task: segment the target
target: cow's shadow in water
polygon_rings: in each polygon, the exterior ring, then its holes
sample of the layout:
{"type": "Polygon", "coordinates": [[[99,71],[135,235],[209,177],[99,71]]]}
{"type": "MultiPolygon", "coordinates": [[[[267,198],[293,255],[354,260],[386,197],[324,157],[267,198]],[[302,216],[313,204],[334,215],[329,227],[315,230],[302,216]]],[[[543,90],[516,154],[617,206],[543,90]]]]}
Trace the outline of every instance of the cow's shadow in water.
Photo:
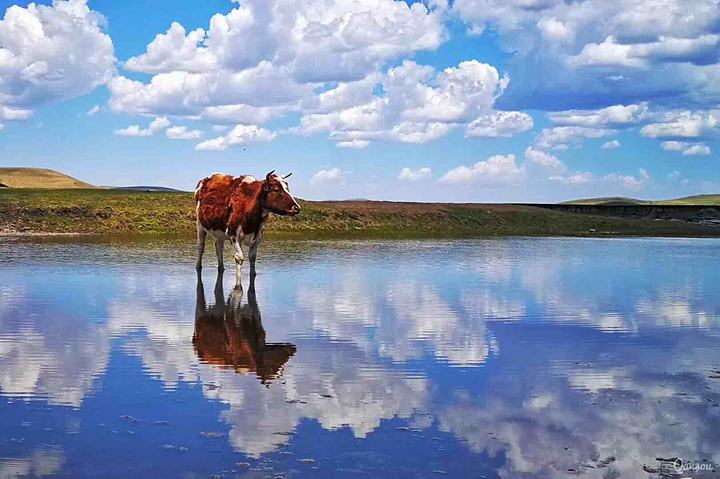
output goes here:
{"type": "Polygon", "coordinates": [[[254,279],[251,280],[247,293],[247,304],[241,304],[244,292],[241,285],[234,288],[226,300],[223,288],[223,272],[218,272],[214,290],[215,302],[209,306],[206,302],[203,283],[200,275],[198,275],[196,308],[193,341],[195,351],[201,361],[223,368],[231,368],[241,374],[255,374],[264,384],[281,377],[284,366],[296,351],[296,346],[288,343],[267,343],[256,298],[254,279]]]}

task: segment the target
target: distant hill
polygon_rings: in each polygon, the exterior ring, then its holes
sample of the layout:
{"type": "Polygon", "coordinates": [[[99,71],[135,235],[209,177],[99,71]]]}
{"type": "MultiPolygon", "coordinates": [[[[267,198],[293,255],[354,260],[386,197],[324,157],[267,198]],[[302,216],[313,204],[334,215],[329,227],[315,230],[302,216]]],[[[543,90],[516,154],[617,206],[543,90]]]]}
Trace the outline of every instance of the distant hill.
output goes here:
{"type": "Polygon", "coordinates": [[[72,177],[53,170],[41,168],[15,167],[0,167],[0,187],[9,188],[39,188],[54,189],[77,188],[96,188],[95,186],[88,183],[83,182],[72,177]]]}
{"type": "Polygon", "coordinates": [[[720,205],[720,194],[707,194],[703,195],[697,195],[665,200],[641,200],[632,198],[620,197],[591,198],[585,199],[581,199],[563,202],[560,204],[591,205],[720,205]]]}
{"type": "Polygon", "coordinates": [[[124,187],[109,187],[112,189],[119,190],[134,191],[157,192],[185,192],[185,191],[172,188],[168,187],[156,186],[126,186],[124,187]]]}

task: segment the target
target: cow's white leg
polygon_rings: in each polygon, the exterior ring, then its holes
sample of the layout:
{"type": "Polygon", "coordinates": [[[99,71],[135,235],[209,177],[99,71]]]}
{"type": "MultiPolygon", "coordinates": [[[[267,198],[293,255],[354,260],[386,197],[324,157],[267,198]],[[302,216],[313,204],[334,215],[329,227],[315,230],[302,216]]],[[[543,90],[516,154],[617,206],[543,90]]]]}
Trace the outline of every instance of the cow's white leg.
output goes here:
{"type": "Polygon", "coordinates": [[[197,224],[197,253],[198,251],[197,259],[196,268],[199,272],[202,268],[202,259],[205,247],[207,233],[204,228],[198,219],[197,224]]]}
{"type": "Polygon", "coordinates": [[[244,255],[242,249],[242,239],[236,237],[233,242],[234,257],[236,264],[236,285],[241,285],[241,270],[242,264],[244,260],[244,255]]]}
{"type": "Polygon", "coordinates": [[[250,246],[249,250],[250,272],[251,277],[256,275],[256,269],[255,269],[258,250],[262,237],[262,232],[258,232],[250,246]]]}
{"type": "Polygon", "coordinates": [[[215,240],[215,246],[218,265],[218,271],[224,271],[224,248],[225,240],[222,236],[218,236],[215,240]]]}

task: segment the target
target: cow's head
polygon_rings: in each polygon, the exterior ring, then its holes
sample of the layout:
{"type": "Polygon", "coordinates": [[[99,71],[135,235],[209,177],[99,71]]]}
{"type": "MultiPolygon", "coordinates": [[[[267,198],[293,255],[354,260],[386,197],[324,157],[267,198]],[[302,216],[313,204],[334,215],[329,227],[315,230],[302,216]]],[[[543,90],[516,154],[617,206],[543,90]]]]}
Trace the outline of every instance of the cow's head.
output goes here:
{"type": "Polygon", "coordinates": [[[276,214],[293,216],[299,213],[301,208],[289,191],[289,186],[286,180],[292,173],[282,177],[275,175],[274,170],[266,175],[263,186],[264,197],[263,206],[266,209],[276,214]]]}

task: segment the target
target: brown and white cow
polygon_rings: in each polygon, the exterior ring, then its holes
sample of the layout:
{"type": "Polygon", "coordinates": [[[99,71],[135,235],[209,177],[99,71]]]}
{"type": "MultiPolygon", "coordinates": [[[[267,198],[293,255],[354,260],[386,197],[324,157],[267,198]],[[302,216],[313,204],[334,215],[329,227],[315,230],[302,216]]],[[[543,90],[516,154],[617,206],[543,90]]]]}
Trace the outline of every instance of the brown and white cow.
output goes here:
{"type": "Polygon", "coordinates": [[[244,258],[242,246],[247,245],[251,268],[251,275],[255,275],[255,263],[258,249],[269,213],[292,216],[300,213],[301,207],[290,193],[286,179],[290,174],[283,177],[274,174],[274,169],[261,182],[250,176],[233,176],[216,173],[200,181],[195,192],[197,219],[197,245],[198,251],[197,266],[198,272],[202,267],[202,260],[206,239],[208,234],[214,239],[219,270],[224,270],[223,256],[224,244],[228,239],[232,242],[237,269],[236,278],[239,285],[241,268],[244,258]]]}

